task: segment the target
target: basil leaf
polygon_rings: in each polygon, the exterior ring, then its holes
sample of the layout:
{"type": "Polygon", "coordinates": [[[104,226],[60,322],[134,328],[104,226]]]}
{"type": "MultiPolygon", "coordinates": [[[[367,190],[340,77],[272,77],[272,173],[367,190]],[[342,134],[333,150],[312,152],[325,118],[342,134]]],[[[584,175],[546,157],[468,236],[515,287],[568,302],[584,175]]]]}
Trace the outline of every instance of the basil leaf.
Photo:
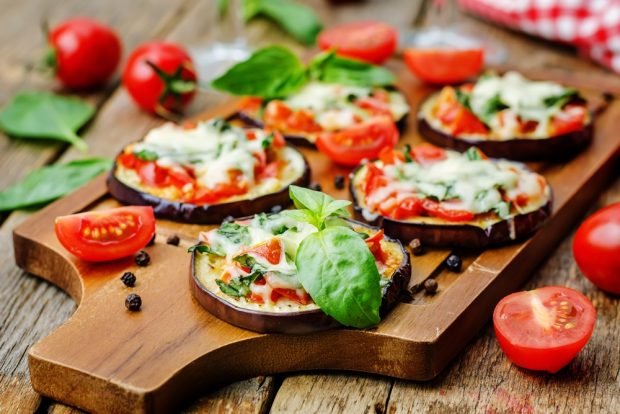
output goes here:
{"type": "Polygon", "coordinates": [[[237,297],[243,297],[247,295],[247,292],[242,292],[236,287],[231,284],[227,284],[223,281],[219,279],[214,280],[218,286],[223,293],[230,296],[237,297]]]}
{"type": "Polygon", "coordinates": [[[361,237],[348,227],[330,227],[318,233],[314,233],[304,239],[300,245],[295,261],[297,267],[299,280],[315,302],[324,312],[344,325],[359,328],[363,328],[375,325],[380,321],[379,310],[382,299],[380,276],[373,256],[361,237]]]}
{"type": "MultiPolygon", "coordinates": [[[[312,218],[310,222],[320,229],[324,228],[325,220],[331,216],[347,216],[350,214],[344,209],[352,203],[346,200],[335,200],[331,197],[321,192],[297,186],[291,185],[289,188],[289,194],[295,205],[298,209],[307,210],[312,218]]],[[[307,216],[307,213],[301,213],[307,216]]]]}
{"type": "Polygon", "coordinates": [[[303,64],[296,55],[286,48],[279,46],[270,46],[254,52],[246,61],[238,63],[230,68],[226,73],[212,81],[211,86],[216,89],[228,92],[234,95],[248,95],[257,96],[269,99],[284,97],[298,90],[308,80],[303,64]]]}
{"type": "Polygon", "coordinates": [[[210,254],[223,257],[226,255],[217,251],[216,251],[209,246],[208,245],[204,245],[198,244],[199,245],[194,245],[189,247],[187,251],[191,253],[195,251],[201,254],[210,254]]]}
{"type": "Polygon", "coordinates": [[[307,45],[311,45],[315,44],[317,35],[322,30],[322,25],[317,16],[311,8],[291,0],[245,0],[244,9],[244,16],[246,21],[259,15],[269,18],[298,40],[307,45]]]}
{"type": "Polygon", "coordinates": [[[27,175],[24,180],[7,188],[0,193],[0,211],[8,211],[27,207],[38,206],[52,201],[76,189],[112,167],[112,161],[108,159],[97,158],[72,161],[65,164],[57,164],[40,168],[27,175]]]}
{"type": "Polygon", "coordinates": [[[480,160],[482,159],[480,152],[476,147],[471,147],[466,150],[465,155],[467,159],[471,161],[480,160]]]}
{"type": "Polygon", "coordinates": [[[471,95],[472,94],[463,91],[457,88],[455,89],[456,97],[457,101],[466,108],[471,111],[470,99],[471,95]]]}
{"type": "Polygon", "coordinates": [[[68,142],[74,145],[84,152],[87,148],[87,144],[75,133],[91,119],[96,111],[92,106],[77,98],[60,96],[45,92],[22,92],[12,98],[0,113],[0,127],[8,134],[14,137],[27,138],[50,139],[68,142]]]}
{"type": "Polygon", "coordinates": [[[475,114],[488,125],[493,115],[501,110],[508,108],[508,106],[503,103],[500,98],[499,93],[490,99],[484,104],[479,113],[475,114]]]}
{"type": "Polygon", "coordinates": [[[251,239],[248,228],[247,226],[242,226],[236,223],[226,222],[228,223],[223,223],[217,231],[217,233],[227,238],[233,243],[237,244],[248,245],[251,241],[251,239]]]}
{"type": "Polygon", "coordinates": [[[308,68],[311,78],[328,83],[337,83],[346,85],[367,87],[378,86],[389,86],[395,84],[395,77],[392,72],[385,68],[367,63],[338,56],[332,51],[322,53],[315,57],[311,62],[308,68]]]}
{"type": "Polygon", "coordinates": [[[543,99],[544,105],[549,108],[555,106],[562,106],[569,100],[579,94],[576,89],[568,88],[561,94],[554,96],[550,96],[543,99]]]}
{"type": "Polygon", "coordinates": [[[157,152],[145,149],[134,153],[135,156],[140,159],[146,161],[153,161],[157,160],[159,156],[158,156],[157,152]]]}

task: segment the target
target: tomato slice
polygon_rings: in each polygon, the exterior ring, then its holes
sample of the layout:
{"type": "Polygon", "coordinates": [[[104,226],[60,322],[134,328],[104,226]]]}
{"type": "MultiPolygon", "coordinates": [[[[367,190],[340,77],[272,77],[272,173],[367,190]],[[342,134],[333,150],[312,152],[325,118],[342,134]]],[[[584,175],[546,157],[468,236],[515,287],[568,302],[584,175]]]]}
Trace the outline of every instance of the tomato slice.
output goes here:
{"type": "Polygon", "coordinates": [[[60,243],[70,252],[81,259],[94,262],[109,261],[132,255],[147,245],[155,234],[155,220],[152,207],[136,206],[128,206],[108,210],[94,211],[58,217],[55,220],[55,232],[60,243]]]}
{"type": "Polygon", "coordinates": [[[393,218],[398,220],[413,217],[419,216],[425,211],[424,206],[424,200],[418,198],[411,196],[413,197],[408,197],[401,201],[400,205],[397,205],[395,209],[391,211],[390,216],[393,218]]]}
{"type": "Polygon", "coordinates": [[[266,241],[258,244],[244,251],[242,254],[252,253],[263,257],[270,263],[275,265],[279,263],[281,258],[282,249],[282,245],[279,239],[275,238],[266,241]]]}
{"type": "Polygon", "coordinates": [[[392,148],[397,144],[399,136],[399,132],[395,124],[391,118],[381,116],[374,118],[341,131],[333,132],[324,132],[318,135],[316,143],[318,149],[336,163],[347,166],[354,166],[360,163],[364,159],[373,159],[377,157],[382,149],[386,147],[392,148]]]}
{"type": "Polygon", "coordinates": [[[478,74],[482,68],[484,59],[484,52],[482,48],[476,49],[421,48],[413,48],[404,50],[404,60],[411,72],[424,82],[436,84],[450,84],[462,82],[478,74]]]}
{"type": "Polygon", "coordinates": [[[442,160],[446,158],[446,154],[444,149],[435,146],[431,144],[425,144],[421,144],[414,147],[410,151],[412,158],[416,160],[419,164],[426,164],[436,162],[442,160]]]}
{"type": "Polygon", "coordinates": [[[448,221],[457,222],[465,222],[470,221],[474,219],[475,215],[474,213],[466,210],[462,210],[448,209],[443,206],[439,203],[435,201],[429,199],[425,199],[422,205],[424,209],[429,215],[443,219],[448,221]]]}
{"type": "Polygon", "coordinates": [[[527,369],[556,372],[569,363],[587,343],[593,332],[596,316],[596,311],[590,300],[580,292],[566,287],[553,286],[514,293],[502,299],[494,310],[493,319],[496,336],[503,351],[514,364],[527,369]]]}
{"type": "Polygon", "coordinates": [[[381,229],[365,240],[365,242],[371,252],[377,261],[384,263],[386,258],[385,253],[382,248],[381,242],[384,238],[384,231],[385,230],[381,229]]]}
{"type": "Polygon", "coordinates": [[[367,170],[366,181],[364,187],[364,193],[367,195],[371,194],[375,189],[385,186],[388,182],[387,178],[384,175],[382,170],[373,163],[372,162],[367,164],[367,170]]]}
{"type": "Polygon", "coordinates": [[[311,132],[318,132],[322,130],[321,126],[315,122],[313,114],[309,110],[303,109],[293,110],[283,102],[278,100],[272,100],[266,105],[263,117],[266,128],[282,131],[311,132]]]}
{"type": "Polygon", "coordinates": [[[359,21],[339,25],[325,30],[320,33],[317,40],[319,47],[323,50],[328,50],[335,49],[338,55],[344,56],[377,64],[381,64],[394,54],[397,46],[397,33],[396,29],[382,22],[374,21],[359,21]]]}
{"type": "Polygon", "coordinates": [[[405,154],[401,151],[388,147],[384,147],[380,152],[378,157],[382,161],[384,165],[392,165],[401,162],[405,162],[405,154]]]}
{"type": "Polygon", "coordinates": [[[271,301],[275,303],[281,296],[299,304],[304,305],[310,303],[310,299],[309,295],[304,291],[300,296],[295,289],[273,288],[271,296],[271,301]]]}

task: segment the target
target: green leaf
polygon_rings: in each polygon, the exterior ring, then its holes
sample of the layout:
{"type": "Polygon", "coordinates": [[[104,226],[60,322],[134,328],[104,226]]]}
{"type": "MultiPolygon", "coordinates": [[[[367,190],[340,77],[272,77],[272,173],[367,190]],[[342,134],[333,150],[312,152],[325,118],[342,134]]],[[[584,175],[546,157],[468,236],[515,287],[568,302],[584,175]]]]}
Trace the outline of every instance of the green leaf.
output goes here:
{"type": "Polygon", "coordinates": [[[374,65],[364,62],[350,59],[338,56],[332,51],[319,54],[312,60],[308,68],[311,78],[328,83],[338,83],[347,85],[369,87],[390,86],[395,83],[395,78],[394,74],[384,67],[374,65]]]}
{"type": "Polygon", "coordinates": [[[465,155],[467,159],[471,161],[480,160],[482,159],[480,152],[476,147],[471,147],[466,150],[465,155]]]}
{"type": "Polygon", "coordinates": [[[251,239],[248,228],[247,226],[242,226],[236,223],[227,222],[229,223],[224,223],[218,228],[217,233],[225,237],[230,241],[235,244],[248,245],[251,241],[251,239]]]}
{"type": "Polygon", "coordinates": [[[223,281],[219,279],[214,280],[218,286],[223,293],[230,296],[237,297],[242,297],[246,296],[247,292],[240,292],[237,287],[227,284],[223,281]]]}
{"type": "Polygon", "coordinates": [[[508,108],[508,106],[503,103],[499,94],[497,94],[488,100],[483,106],[477,115],[488,125],[493,115],[501,110],[508,108]]]}
{"type": "Polygon", "coordinates": [[[308,79],[303,65],[299,58],[289,50],[280,46],[271,46],[259,50],[252,54],[248,59],[233,66],[223,75],[212,81],[211,85],[216,89],[228,92],[234,95],[246,95],[257,96],[269,99],[284,97],[298,90],[308,79]]]}
{"type": "Polygon", "coordinates": [[[157,160],[159,156],[158,156],[157,152],[145,149],[134,153],[135,156],[140,159],[146,161],[153,161],[157,160]]]}
{"type": "Polygon", "coordinates": [[[366,328],[377,324],[380,320],[379,310],[382,299],[380,276],[373,256],[360,236],[348,227],[330,227],[320,232],[312,234],[303,240],[299,247],[295,261],[298,271],[299,280],[315,302],[324,312],[344,325],[359,328],[366,328]]]}
{"type": "Polygon", "coordinates": [[[346,200],[336,200],[324,193],[297,186],[291,185],[289,188],[289,194],[295,205],[299,209],[309,211],[303,214],[312,218],[309,222],[321,230],[325,225],[325,220],[331,216],[348,216],[349,214],[345,208],[352,203],[346,200]]]}
{"type": "Polygon", "coordinates": [[[322,30],[322,25],[317,16],[311,8],[291,0],[245,0],[249,4],[245,6],[244,15],[247,20],[259,15],[269,18],[280,26],[299,41],[307,45],[311,45],[315,44],[317,35],[322,30]]]}
{"type": "Polygon", "coordinates": [[[217,0],[217,5],[219,16],[224,16],[226,15],[228,11],[229,1],[227,0],[217,0]]]}
{"type": "Polygon", "coordinates": [[[549,108],[555,106],[561,107],[569,100],[577,95],[578,95],[578,90],[571,88],[567,88],[563,93],[555,96],[551,96],[544,98],[543,102],[545,106],[549,108]]]}
{"type": "Polygon", "coordinates": [[[43,167],[32,172],[22,181],[7,188],[0,193],[0,211],[8,211],[27,207],[38,206],[52,201],[68,193],[81,186],[100,174],[112,168],[112,160],[100,158],[91,158],[43,167]]]}
{"type": "Polygon", "coordinates": [[[12,98],[0,113],[0,127],[8,134],[14,137],[25,138],[52,139],[68,142],[74,145],[83,151],[87,149],[87,144],[75,133],[91,119],[96,111],[92,106],[77,98],[60,96],[45,92],[22,92],[12,98]]]}
{"type": "Polygon", "coordinates": [[[458,88],[455,89],[456,97],[457,101],[466,108],[471,111],[470,99],[471,95],[470,93],[465,92],[458,88]]]}
{"type": "Polygon", "coordinates": [[[209,254],[223,257],[226,255],[222,253],[217,251],[216,251],[210,247],[211,246],[201,244],[197,244],[197,245],[190,246],[186,252],[191,253],[195,251],[201,254],[209,254]]]}

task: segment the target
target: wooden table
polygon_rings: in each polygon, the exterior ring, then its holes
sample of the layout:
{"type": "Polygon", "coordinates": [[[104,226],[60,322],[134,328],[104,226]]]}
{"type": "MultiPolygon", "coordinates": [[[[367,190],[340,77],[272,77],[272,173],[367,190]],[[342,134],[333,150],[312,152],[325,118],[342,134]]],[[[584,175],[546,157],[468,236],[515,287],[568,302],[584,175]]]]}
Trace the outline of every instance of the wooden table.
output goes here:
{"type": "MultiPolygon", "coordinates": [[[[554,375],[527,372],[510,364],[499,349],[490,324],[437,379],[426,383],[407,382],[383,377],[341,373],[293,374],[247,380],[210,392],[197,401],[189,401],[185,412],[390,412],[474,412],[507,413],[562,412],[620,412],[620,301],[603,293],[583,278],[570,253],[573,230],[524,288],[558,284],[575,288],[583,292],[592,300],[598,311],[597,327],[588,346],[568,367],[554,375]]],[[[74,15],[93,16],[114,26],[124,40],[125,54],[139,43],[154,38],[175,41],[190,47],[207,44],[214,34],[203,22],[216,0],[96,0],[89,1],[77,0],[0,0],[0,106],[21,89],[57,90],[57,86],[34,68],[46,48],[38,23],[45,19],[53,23],[74,15]]],[[[71,413],[77,410],[42,398],[32,390],[28,378],[27,349],[67,319],[76,308],[65,292],[20,271],[15,265],[12,251],[11,230],[28,216],[28,212],[14,212],[0,217],[0,412],[71,413]]],[[[620,77],[577,57],[573,51],[495,27],[466,16],[458,16],[458,23],[482,36],[491,38],[505,45],[509,53],[507,64],[515,68],[578,72],[584,84],[605,84],[610,93],[620,94],[620,77]]],[[[142,136],[146,130],[161,122],[137,110],[116,80],[104,90],[82,96],[98,106],[98,115],[83,135],[89,144],[91,154],[112,157],[124,143],[142,136]]],[[[332,6],[325,0],[306,0],[328,25],[341,21],[366,18],[381,19],[400,28],[410,28],[427,24],[425,2],[415,0],[371,0],[332,6]]],[[[0,137],[0,189],[18,181],[33,169],[57,161],[65,161],[84,156],[72,148],[0,137]]],[[[299,51],[304,50],[271,24],[258,20],[248,25],[246,35],[254,46],[276,42],[288,44],[299,51]]],[[[620,179],[616,179],[592,209],[620,200],[620,179]]],[[[210,93],[203,93],[191,108],[194,113],[222,99],[210,93]]]]}

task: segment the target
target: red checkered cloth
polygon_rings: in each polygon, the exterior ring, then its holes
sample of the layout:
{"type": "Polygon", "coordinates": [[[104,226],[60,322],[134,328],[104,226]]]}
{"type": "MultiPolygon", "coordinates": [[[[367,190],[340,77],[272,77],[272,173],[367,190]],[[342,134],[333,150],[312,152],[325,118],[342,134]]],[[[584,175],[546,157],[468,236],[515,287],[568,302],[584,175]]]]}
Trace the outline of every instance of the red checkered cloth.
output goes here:
{"type": "Polygon", "coordinates": [[[620,73],[620,0],[458,0],[460,6],[466,11],[502,25],[551,40],[563,42],[575,45],[581,52],[615,71],[620,73]]]}

